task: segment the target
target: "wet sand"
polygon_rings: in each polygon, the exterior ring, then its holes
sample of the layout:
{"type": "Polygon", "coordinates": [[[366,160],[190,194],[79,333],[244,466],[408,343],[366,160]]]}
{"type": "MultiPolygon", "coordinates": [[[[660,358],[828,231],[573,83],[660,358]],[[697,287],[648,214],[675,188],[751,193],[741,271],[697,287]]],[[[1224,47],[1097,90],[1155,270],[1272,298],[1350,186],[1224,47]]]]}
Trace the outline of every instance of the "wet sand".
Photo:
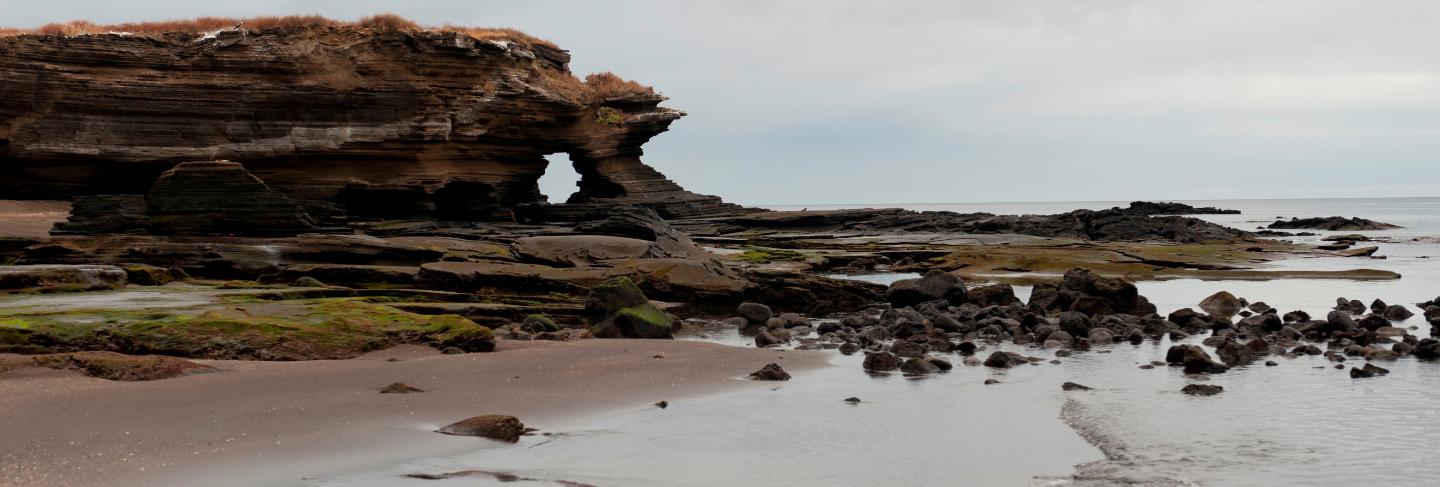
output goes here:
{"type": "Polygon", "coordinates": [[[121,485],[244,485],[300,481],[302,477],[350,471],[381,463],[462,451],[488,440],[440,435],[431,430],[453,421],[480,414],[513,414],[535,429],[605,412],[646,408],[657,401],[765,387],[770,383],[741,380],[744,375],[774,361],[794,372],[826,366],[826,354],[748,349],[701,342],[657,340],[586,340],[572,343],[502,341],[497,353],[441,355],[425,347],[399,347],[352,360],[299,362],[203,361],[222,371],[154,382],[114,382],[46,369],[26,368],[0,373],[0,484],[8,486],[121,485]],[[379,387],[401,381],[427,391],[415,394],[378,394],[379,387]]]}

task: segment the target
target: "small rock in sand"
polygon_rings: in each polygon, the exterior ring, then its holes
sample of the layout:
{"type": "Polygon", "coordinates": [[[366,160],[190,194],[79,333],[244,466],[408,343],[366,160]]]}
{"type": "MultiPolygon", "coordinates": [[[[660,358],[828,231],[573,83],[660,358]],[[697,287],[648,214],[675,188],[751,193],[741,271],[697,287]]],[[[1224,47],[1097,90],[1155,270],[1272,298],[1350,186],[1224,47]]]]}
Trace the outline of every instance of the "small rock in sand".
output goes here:
{"type": "Polygon", "coordinates": [[[1207,384],[1189,384],[1182,388],[1181,392],[1190,395],[1209,396],[1218,394],[1224,390],[1222,386],[1207,384]]]}
{"type": "Polygon", "coordinates": [[[857,404],[861,402],[861,401],[862,400],[857,397],[849,397],[844,400],[844,402],[851,404],[857,404]]]}
{"type": "Polygon", "coordinates": [[[1071,382],[1066,382],[1062,384],[1062,390],[1067,391],[1088,390],[1092,390],[1092,388],[1087,386],[1071,382]]]}
{"type": "Polygon", "coordinates": [[[514,416],[500,415],[483,415],[466,419],[443,427],[436,431],[444,434],[466,436],[476,436],[514,443],[526,430],[524,424],[514,416]]]}
{"type": "Polygon", "coordinates": [[[751,380],[774,381],[787,381],[792,377],[777,364],[770,363],[750,375],[751,380]]]}
{"type": "Polygon", "coordinates": [[[663,400],[653,404],[656,408],[657,407],[661,409],[665,409],[668,408],[669,402],[663,400]]]}
{"type": "Polygon", "coordinates": [[[423,390],[404,383],[396,382],[384,387],[379,390],[380,393],[394,393],[403,394],[424,392],[423,390]]]}

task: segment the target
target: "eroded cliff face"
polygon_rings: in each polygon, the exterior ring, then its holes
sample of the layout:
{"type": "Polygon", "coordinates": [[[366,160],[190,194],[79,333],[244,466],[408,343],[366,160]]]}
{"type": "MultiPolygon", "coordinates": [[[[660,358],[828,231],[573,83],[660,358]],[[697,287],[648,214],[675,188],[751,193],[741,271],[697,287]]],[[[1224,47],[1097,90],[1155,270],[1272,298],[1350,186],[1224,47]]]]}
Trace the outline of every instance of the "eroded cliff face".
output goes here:
{"type": "Polygon", "coordinates": [[[640,92],[600,98],[569,74],[567,51],[505,40],[480,40],[455,32],[384,32],[358,27],[291,27],[260,30],[233,29],[210,34],[30,36],[0,37],[0,199],[70,199],[84,195],[147,194],[161,174],[184,161],[235,160],[270,187],[299,202],[320,225],[366,219],[425,216],[459,219],[510,219],[522,215],[579,218],[596,207],[622,202],[649,206],[666,217],[724,214],[739,209],[714,197],[690,193],[640,161],[642,146],[685,113],[661,106],[663,95],[640,92]],[[544,200],[536,185],[553,153],[567,153],[583,179],[569,206],[530,207],[544,200]]]}

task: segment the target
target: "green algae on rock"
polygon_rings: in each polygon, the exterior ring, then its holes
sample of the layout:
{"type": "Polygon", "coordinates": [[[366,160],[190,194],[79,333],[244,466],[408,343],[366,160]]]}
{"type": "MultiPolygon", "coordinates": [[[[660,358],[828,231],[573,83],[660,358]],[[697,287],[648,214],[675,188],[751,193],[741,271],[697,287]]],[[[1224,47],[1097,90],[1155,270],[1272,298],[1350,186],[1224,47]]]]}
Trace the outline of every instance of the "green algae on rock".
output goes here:
{"type": "Polygon", "coordinates": [[[627,277],[616,277],[608,280],[592,289],[586,303],[586,310],[593,335],[599,338],[672,338],[674,333],[673,318],[648,300],[638,286],[627,277]]]}
{"type": "Polygon", "coordinates": [[[454,347],[466,352],[487,352],[494,349],[494,337],[489,329],[457,315],[424,315],[406,312],[387,305],[346,298],[272,302],[243,303],[194,309],[162,310],[73,310],[56,313],[37,311],[0,318],[0,352],[45,353],[97,350],[136,354],[154,354],[194,358],[274,360],[342,359],[404,343],[424,344],[442,348],[454,347]]]}

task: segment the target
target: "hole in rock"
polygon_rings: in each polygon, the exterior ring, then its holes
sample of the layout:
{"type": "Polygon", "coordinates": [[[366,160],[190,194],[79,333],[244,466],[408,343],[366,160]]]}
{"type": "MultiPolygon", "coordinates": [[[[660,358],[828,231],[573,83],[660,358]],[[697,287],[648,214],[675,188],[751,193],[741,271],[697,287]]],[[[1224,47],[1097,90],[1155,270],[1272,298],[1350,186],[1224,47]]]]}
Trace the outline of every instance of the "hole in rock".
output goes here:
{"type": "Polygon", "coordinates": [[[545,156],[548,163],[544,173],[537,182],[540,193],[547,198],[549,203],[554,204],[565,203],[579,188],[580,174],[576,172],[571,161],[566,153],[556,153],[545,156]]]}

